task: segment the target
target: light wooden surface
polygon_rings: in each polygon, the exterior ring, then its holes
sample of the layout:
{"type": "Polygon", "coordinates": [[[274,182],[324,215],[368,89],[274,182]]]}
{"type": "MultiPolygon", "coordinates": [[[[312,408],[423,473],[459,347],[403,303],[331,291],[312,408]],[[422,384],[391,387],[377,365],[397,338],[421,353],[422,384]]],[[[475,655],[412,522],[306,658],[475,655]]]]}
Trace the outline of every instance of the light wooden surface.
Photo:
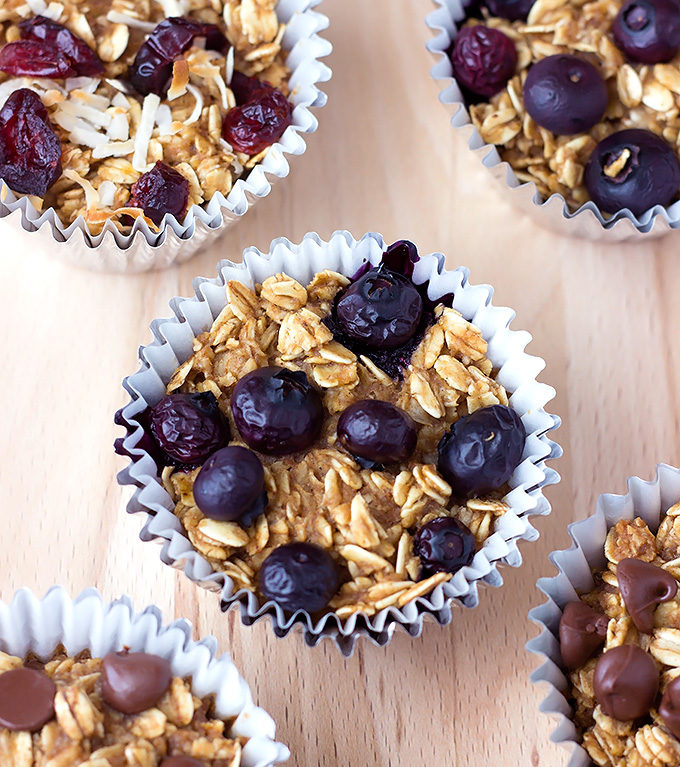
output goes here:
{"type": "Polygon", "coordinates": [[[427,765],[431,767],[556,766],[565,764],[565,752],[547,743],[552,724],[537,711],[543,692],[527,682],[535,661],[522,647],[535,632],[525,614],[539,599],[535,579],[554,573],[545,555],[568,544],[567,523],[590,513],[599,492],[622,492],[627,475],[651,476],[657,461],[680,463],[680,347],[674,340],[680,321],[678,235],[642,244],[612,247],[557,237],[515,213],[453,132],[429,74],[431,60],[426,50],[428,0],[326,0],[321,9],[331,17],[333,81],[328,85],[329,101],[305,157],[294,159],[291,176],[215,246],[180,268],[138,277],[104,276],[72,270],[38,254],[3,225],[0,259],[0,304],[4,313],[0,381],[0,487],[3,493],[0,538],[0,597],[8,600],[21,585],[42,592],[57,582],[74,592],[95,584],[108,599],[130,593],[138,607],[156,602],[168,617],[187,616],[200,634],[215,633],[249,682],[256,700],[278,720],[278,737],[290,746],[296,767],[427,765]],[[481,592],[481,605],[474,611],[457,610],[452,627],[427,626],[417,641],[399,633],[385,650],[362,643],[352,659],[345,662],[330,643],[309,651],[297,635],[277,641],[266,623],[244,629],[236,613],[220,614],[216,597],[160,563],[157,546],[139,541],[140,520],[123,512],[130,490],[117,487],[115,475],[124,463],[113,454],[113,414],[126,400],[119,381],[135,369],[138,344],[150,341],[149,321],[168,314],[167,301],[176,294],[189,295],[193,275],[213,275],[219,257],[236,258],[251,243],[266,249],[271,238],[284,234],[295,241],[311,229],[326,237],[337,228],[381,231],[388,241],[409,236],[425,252],[447,252],[450,265],[469,265],[472,281],[493,283],[496,303],[517,309],[516,328],[529,329],[535,338],[528,351],[547,359],[543,380],[559,391],[551,408],[565,420],[557,435],[566,455],[556,466],[564,480],[548,491],[554,514],[537,522],[541,541],[524,545],[522,569],[504,568],[505,587],[481,592]]]}

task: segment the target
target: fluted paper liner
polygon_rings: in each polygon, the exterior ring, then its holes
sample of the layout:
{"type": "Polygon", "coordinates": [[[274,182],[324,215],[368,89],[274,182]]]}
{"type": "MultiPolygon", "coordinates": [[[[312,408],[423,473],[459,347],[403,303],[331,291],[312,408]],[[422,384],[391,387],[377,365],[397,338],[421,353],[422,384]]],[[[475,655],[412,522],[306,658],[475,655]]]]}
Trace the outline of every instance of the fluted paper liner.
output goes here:
{"type": "Polygon", "coordinates": [[[567,675],[563,669],[558,636],[559,622],[565,605],[595,587],[591,570],[603,570],[606,566],[604,548],[607,532],[620,520],[641,517],[654,533],[668,509],[680,500],[680,469],[659,463],[654,480],[647,481],[635,476],[627,480],[628,493],[624,495],[605,494],[599,497],[595,513],[587,519],[570,524],[568,530],[573,543],[569,549],[552,552],[548,557],[560,572],[557,576],[538,580],[537,587],[548,598],[545,603],[529,611],[529,618],[541,628],[540,634],[526,644],[527,649],[542,658],[542,665],[531,674],[531,682],[546,682],[550,689],[539,709],[557,720],[557,726],[551,735],[551,741],[566,747],[570,753],[564,767],[587,767],[592,761],[583,747],[571,717],[571,709],[568,699],[569,685],[567,675]]]}
{"type": "Polygon", "coordinates": [[[509,481],[512,489],[504,499],[511,509],[498,520],[495,533],[487,540],[470,565],[457,572],[449,582],[439,586],[427,597],[417,598],[403,608],[389,607],[372,616],[355,615],[342,622],[332,612],[316,620],[303,610],[288,616],[271,601],[260,606],[257,596],[246,589],[235,592],[232,580],[216,570],[194,549],[173,511],[174,505],[159,479],[154,459],[138,446],[143,434],[137,415],[161,399],[174,370],[192,354],[193,337],[208,329],[226,303],[225,284],[233,278],[251,286],[281,271],[307,284],[316,272],[329,268],[351,277],[363,263],[378,264],[385,247],[381,235],[370,232],[357,242],[347,231],[338,231],[325,243],[314,233],[307,234],[298,246],[281,237],[273,241],[267,255],[252,247],[244,251],[242,264],[220,261],[217,279],[195,278],[193,298],[174,298],[169,304],[175,316],[151,322],[155,342],[140,349],[141,368],[122,382],[132,401],[120,413],[129,433],[117,448],[132,461],[118,476],[119,482],[137,487],[126,509],[147,516],[140,537],[162,542],[161,560],[183,570],[192,581],[219,592],[222,610],[239,603],[243,622],[248,625],[270,615],[276,635],[284,636],[295,626],[301,626],[307,643],[314,646],[324,637],[331,637],[345,656],[351,654],[358,635],[364,634],[382,646],[388,642],[398,624],[415,637],[421,632],[423,617],[428,614],[441,624],[450,623],[452,601],[472,608],[478,604],[478,584],[502,585],[498,564],[521,565],[518,540],[535,540],[539,535],[530,522],[531,515],[547,515],[551,508],[541,489],[560,480],[558,474],[546,466],[546,460],[561,456],[561,449],[546,435],[561,422],[544,411],[544,405],[554,397],[554,389],[536,381],[536,376],[545,366],[543,360],[523,353],[532,336],[525,332],[509,330],[514,311],[491,305],[492,287],[468,284],[468,269],[445,270],[443,254],[424,255],[416,265],[414,279],[418,283],[429,281],[428,293],[432,300],[453,292],[453,307],[482,329],[494,367],[499,369],[498,379],[511,394],[510,405],[520,413],[528,435],[522,460],[509,481]]]}
{"type": "Polygon", "coordinates": [[[508,194],[508,200],[543,225],[563,234],[597,240],[616,242],[637,238],[644,233],[647,237],[658,236],[680,227],[680,200],[667,207],[656,206],[637,217],[627,208],[611,216],[605,216],[593,201],[589,201],[575,211],[571,211],[562,195],[554,194],[544,200],[534,183],[520,181],[509,164],[502,161],[496,146],[486,143],[472,122],[462,93],[453,75],[453,70],[449,55],[459,24],[465,19],[465,9],[472,0],[431,0],[437,8],[426,16],[426,24],[436,35],[427,42],[427,48],[437,61],[431,70],[431,75],[441,88],[439,99],[452,114],[451,125],[465,136],[469,146],[508,194]]]}
{"type": "Polygon", "coordinates": [[[317,85],[330,79],[332,70],[318,60],[332,53],[332,45],[317,34],[328,27],[327,17],[313,10],[322,0],[277,0],[277,15],[286,26],[282,46],[288,51],[287,64],[290,69],[290,100],[293,105],[292,123],[259,163],[243,178],[236,181],[228,194],[216,193],[205,206],[192,205],[182,223],[167,213],[159,231],[152,231],[144,220],[138,218],[129,234],[120,233],[112,222],[108,222],[100,234],[92,236],[82,216],[66,227],[52,208],[40,213],[26,196],[17,198],[1,181],[0,222],[27,233],[23,238],[27,247],[39,249],[78,267],[102,271],[139,272],[162,268],[188,260],[201,247],[207,246],[247,212],[257,200],[268,195],[274,183],[289,174],[287,155],[302,155],[307,148],[302,134],[315,132],[319,122],[309,109],[324,106],[327,98],[317,85]]]}
{"type": "Polygon", "coordinates": [[[230,737],[243,736],[250,739],[243,749],[241,762],[244,767],[270,767],[289,758],[290,754],[285,746],[275,741],[275,722],[264,710],[254,705],[248,686],[227,654],[217,655],[217,640],[212,635],[197,641],[192,640],[192,626],[185,618],[164,625],[160,609],[152,605],[139,612],[134,611],[128,596],[106,604],[97,591],[91,587],[72,600],[62,587],[53,587],[40,599],[27,589],[18,590],[10,604],[0,602],[0,650],[23,658],[30,652],[45,660],[49,660],[58,646],[62,644],[68,654],[75,655],[88,649],[94,657],[102,657],[112,651],[119,651],[126,647],[133,651],[142,651],[158,655],[170,661],[173,675],[192,678],[192,691],[199,697],[214,695],[216,716],[235,720],[228,732],[230,737]]]}

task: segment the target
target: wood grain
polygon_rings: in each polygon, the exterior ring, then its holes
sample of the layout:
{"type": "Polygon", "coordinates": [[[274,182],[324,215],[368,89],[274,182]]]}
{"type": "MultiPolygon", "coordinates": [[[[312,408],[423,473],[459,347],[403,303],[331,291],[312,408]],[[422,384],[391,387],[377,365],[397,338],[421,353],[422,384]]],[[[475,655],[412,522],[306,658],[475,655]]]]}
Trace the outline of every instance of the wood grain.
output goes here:
{"type": "Polygon", "coordinates": [[[97,275],[64,267],[3,226],[0,260],[0,300],[5,316],[2,338],[0,473],[3,503],[0,539],[0,597],[8,600],[21,585],[42,592],[57,582],[74,592],[95,584],[108,599],[128,592],[139,607],[156,602],[168,617],[187,616],[198,634],[215,633],[250,683],[256,700],[273,714],[298,767],[436,765],[526,765],[552,767],[565,764],[565,753],[547,742],[552,725],[537,709],[544,691],[532,688],[527,677],[536,662],[522,648],[535,631],[525,614],[539,599],[535,579],[553,573],[546,553],[568,545],[567,523],[590,514],[601,491],[623,492],[627,475],[651,476],[657,461],[680,462],[680,349],[673,338],[680,321],[680,266],[674,237],[630,245],[609,246],[558,237],[515,212],[450,127],[429,72],[424,15],[432,8],[426,0],[326,0],[322,8],[331,18],[333,81],[328,85],[329,101],[305,157],[294,160],[290,177],[218,243],[182,267],[138,277],[97,275]],[[504,570],[504,588],[482,590],[480,607],[473,611],[457,610],[452,627],[428,625],[418,641],[398,633],[386,650],[364,644],[345,662],[331,644],[309,651],[297,635],[277,641],[266,624],[244,629],[235,614],[221,615],[215,598],[159,562],[157,546],[139,541],[140,520],[123,512],[130,491],[118,487],[114,476],[123,464],[113,453],[113,413],[126,400],[119,381],[136,368],[137,346],[150,340],[149,321],[166,314],[170,297],[190,294],[193,275],[213,275],[219,257],[238,259],[244,246],[264,247],[279,234],[297,240],[310,229],[326,236],[338,228],[381,231],[388,240],[409,236],[426,252],[443,250],[450,265],[469,265],[472,281],[493,283],[496,303],[516,308],[514,327],[532,331],[530,351],[548,361],[542,379],[558,389],[553,408],[565,421],[557,436],[566,453],[557,466],[563,482],[548,491],[554,514],[538,522],[541,540],[523,546],[524,566],[504,570]]]}

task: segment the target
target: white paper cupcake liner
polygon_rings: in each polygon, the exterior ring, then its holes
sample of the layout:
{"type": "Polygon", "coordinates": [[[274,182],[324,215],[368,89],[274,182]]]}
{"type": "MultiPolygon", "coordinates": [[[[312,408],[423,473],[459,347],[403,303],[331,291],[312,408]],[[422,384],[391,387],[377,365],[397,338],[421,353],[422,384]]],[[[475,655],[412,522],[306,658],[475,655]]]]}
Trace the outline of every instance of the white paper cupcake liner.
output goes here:
{"type": "Polygon", "coordinates": [[[551,508],[541,489],[560,480],[558,474],[546,466],[546,461],[561,456],[561,448],[549,439],[548,433],[559,426],[560,420],[543,409],[556,393],[552,388],[535,380],[545,363],[523,351],[531,339],[529,333],[509,330],[514,311],[491,305],[492,287],[468,284],[468,269],[446,270],[443,254],[424,255],[415,267],[414,280],[418,283],[429,281],[428,295],[434,299],[453,292],[453,306],[481,329],[489,344],[488,355],[498,372],[498,379],[512,395],[509,403],[520,413],[528,435],[523,456],[509,483],[512,489],[505,498],[510,507],[471,564],[426,597],[418,598],[401,609],[389,607],[371,617],[355,615],[342,622],[332,612],[316,620],[303,610],[288,616],[271,602],[260,605],[256,596],[245,589],[235,592],[233,581],[217,571],[194,549],[173,511],[174,505],[158,477],[155,461],[138,445],[144,433],[137,416],[164,396],[165,387],[176,367],[191,355],[194,336],[208,329],[226,303],[225,284],[234,278],[250,286],[282,271],[306,284],[316,272],[329,268],[351,277],[365,262],[378,263],[385,248],[381,235],[370,233],[357,242],[347,231],[338,231],[325,243],[314,233],[307,234],[298,246],[281,237],[273,241],[268,254],[251,247],[243,252],[243,264],[220,261],[217,279],[195,278],[193,298],[174,298],[169,304],[175,316],[151,322],[154,343],[140,348],[141,368],[122,382],[132,401],[119,413],[118,421],[127,427],[128,434],[116,447],[132,461],[118,476],[119,482],[137,487],[126,509],[146,516],[140,538],[161,542],[161,561],[182,569],[196,583],[219,592],[222,610],[239,603],[243,622],[248,625],[268,615],[278,636],[285,636],[293,627],[301,626],[308,645],[313,646],[326,636],[333,639],[343,654],[350,656],[358,636],[365,635],[381,646],[388,642],[398,624],[414,637],[420,633],[424,616],[429,614],[442,625],[450,622],[452,601],[472,608],[478,604],[478,583],[500,586],[503,582],[497,566],[502,563],[517,567],[522,563],[517,541],[537,539],[538,533],[530,523],[531,515],[547,515],[551,508]]]}
{"type": "Polygon", "coordinates": [[[534,183],[520,181],[509,164],[502,161],[496,147],[486,143],[472,122],[462,93],[454,77],[449,52],[457,33],[458,26],[465,17],[465,10],[471,0],[431,0],[437,8],[426,16],[426,24],[436,35],[428,41],[427,48],[437,61],[431,70],[431,75],[441,88],[439,99],[452,114],[451,125],[465,136],[470,149],[475,152],[483,164],[508,193],[508,200],[542,225],[567,235],[612,242],[620,242],[644,235],[648,238],[662,235],[680,227],[680,200],[667,208],[656,206],[638,217],[626,209],[606,218],[594,202],[589,201],[575,211],[570,211],[563,195],[553,194],[545,201],[534,183]]]}
{"type": "Polygon", "coordinates": [[[592,761],[583,747],[571,717],[571,708],[568,700],[569,684],[567,676],[563,670],[558,636],[559,622],[565,605],[595,587],[591,571],[604,569],[607,565],[603,547],[608,532],[620,519],[630,520],[640,516],[654,533],[667,510],[680,500],[680,469],[659,463],[654,480],[648,481],[635,477],[629,478],[627,484],[629,492],[625,495],[606,494],[599,497],[595,513],[586,519],[571,524],[567,527],[574,544],[568,549],[551,552],[549,558],[559,571],[558,576],[540,579],[537,584],[540,591],[548,597],[547,602],[529,611],[529,618],[541,628],[540,634],[526,644],[527,649],[541,657],[544,663],[531,674],[531,682],[546,682],[550,688],[539,709],[558,721],[550,740],[565,747],[570,751],[564,767],[587,767],[592,761]]]}
{"type": "Polygon", "coordinates": [[[52,208],[40,213],[26,197],[17,198],[3,183],[0,198],[0,220],[15,230],[24,230],[26,246],[43,251],[73,265],[94,270],[124,272],[139,272],[163,268],[188,260],[199,248],[209,244],[243,216],[257,200],[268,195],[275,181],[286,177],[290,169],[286,155],[302,155],[307,148],[303,135],[315,132],[319,122],[309,109],[325,106],[327,98],[317,85],[332,78],[330,68],[318,60],[331,54],[332,45],[317,34],[328,27],[328,18],[313,10],[322,0],[277,0],[277,16],[286,26],[282,44],[288,52],[287,64],[290,69],[290,100],[293,105],[292,123],[259,164],[244,178],[237,180],[228,194],[216,193],[205,206],[193,205],[182,222],[167,214],[160,232],[152,231],[143,219],[137,220],[130,234],[121,234],[110,221],[99,235],[91,235],[82,216],[69,226],[63,224],[52,208]]]}
{"type": "Polygon", "coordinates": [[[73,600],[62,587],[53,587],[41,600],[27,589],[18,590],[10,604],[0,603],[0,651],[24,658],[29,652],[47,661],[61,644],[70,656],[87,650],[95,657],[102,657],[112,651],[119,651],[126,647],[133,651],[142,651],[158,655],[170,661],[173,675],[192,678],[192,691],[199,697],[214,695],[216,716],[235,720],[229,732],[231,737],[244,736],[250,739],[243,749],[241,762],[244,767],[268,767],[288,759],[290,754],[285,745],[275,742],[275,722],[264,710],[254,705],[248,686],[227,654],[217,655],[217,640],[211,636],[193,642],[191,624],[183,618],[165,626],[160,609],[152,605],[136,613],[126,596],[106,604],[94,588],[87,589],[73,600]]]}

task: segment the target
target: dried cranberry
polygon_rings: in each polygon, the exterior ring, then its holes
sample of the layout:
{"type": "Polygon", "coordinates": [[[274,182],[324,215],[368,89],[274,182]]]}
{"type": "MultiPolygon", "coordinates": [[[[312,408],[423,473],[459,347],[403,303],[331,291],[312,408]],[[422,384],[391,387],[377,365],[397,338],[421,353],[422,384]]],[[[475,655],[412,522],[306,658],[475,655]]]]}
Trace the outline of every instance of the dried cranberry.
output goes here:
{"type": "Polygon", "coordinates": [[[206,48],[222,52],[226,51],[227,43],[225,36],[216,25],[198,22],[184,17],[170,17],[158,24],[145,42],[140,46],[129,73],[129,79],[134,88],[142,95],[152,94],[163,95],[172,76],[172,65],[175,59],[190,47],[196,37],[205,38],[206,48]]]}
{"type": "Polygon", "coordinates": [[[263,92],[270,92],[275,89],[268,82],[260,80],[256,77],[249,77],[238,71],[234,71],[230,85],[230,87],[234,95],[237,105],[243,105],[253,100],[263,92]]]}
{"type": "Polygon", "coordinates": [[[510,78],[514,75],[517,63],[517,54],[513,41],[499,30],[481,25],[461,29],[454,43],[451,59],[455,76],[459,83],[473,94],[489,98],[504,88],[510,78]]]}
{"type": "Polygon", "coordinates": [[[139,178],[132,187],[129,206],[142,208],[145,215],[151,219],[156,225],[160,225],[165,214],[172,214],[179,222],[183,219],[187,209],[189,189],[188,181],[181,173],[158,160],[154,167],[139,178]]]}
{"type": "Polygon", "coordinates": [[[41,42],[30,40],[22,40],[6,44],[0,51],[0,71],[15,76],[56,78],[62,79],[74,76],[76,73],[66,55],[54,47],[41,42]]]}
{"type": "Polygon", "coordinates": [[[234,107],[225,115],[222,131],[223,138],[236,150],[253,156],[278,140],[291,122],[292,108],[285,96],[279,89],[256,89],[253,99],[244,105],[234,107]]]}
{"type": "Polygon", "coordinates": [[[104,65],[94,50],[83,40],[74,34],[65,26],[45,17],[39,15],[21,22],[19,26],[22,39],[30,41],[42,42],[56,49],[68,59],[76,75],[83,76],[94,76],[100,74],[104,71],[104,65]]]}
{"type": "Polygon", "coordinates": [[[55,183],[62,173],[61,159],[62,153],[61,144],[48,117],[48,113],[39,96],[31,89],[19,89],[10,95],[0,113],[0,176],[14,192],[43,197],[50,186],[55,183]]]}

